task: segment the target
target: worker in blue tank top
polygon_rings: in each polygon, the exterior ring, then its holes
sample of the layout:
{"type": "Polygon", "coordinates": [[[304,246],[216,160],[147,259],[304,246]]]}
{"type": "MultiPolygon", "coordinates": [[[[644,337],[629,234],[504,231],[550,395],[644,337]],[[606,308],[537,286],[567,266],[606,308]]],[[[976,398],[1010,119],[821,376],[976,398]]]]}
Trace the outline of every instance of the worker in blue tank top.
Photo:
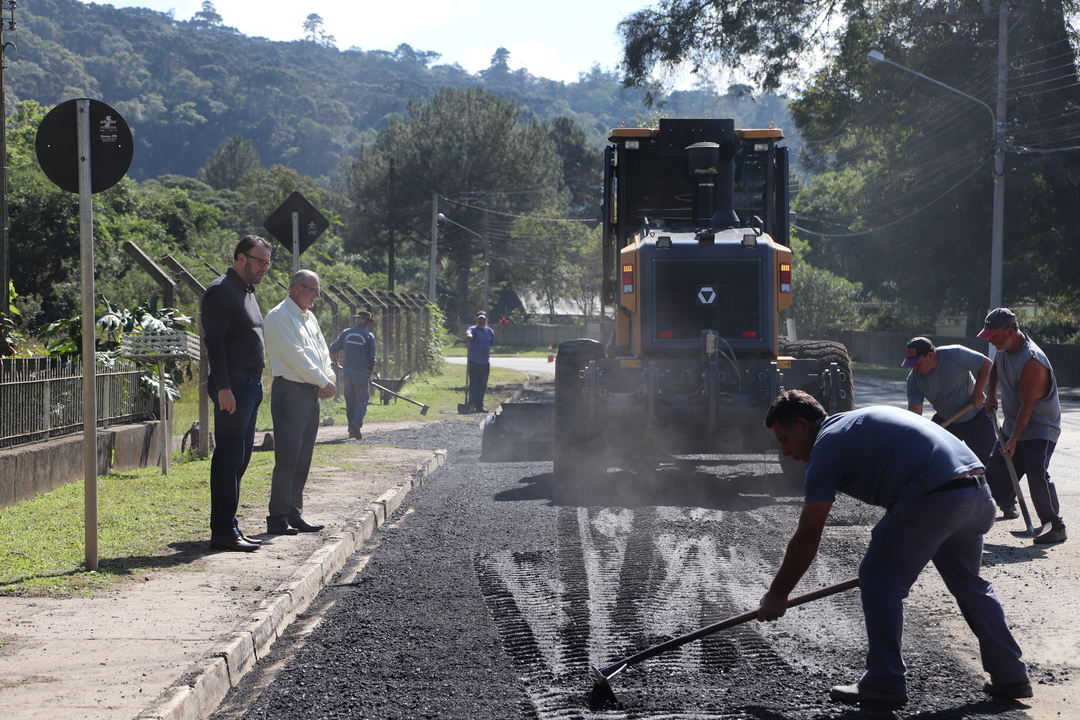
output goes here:
{"type": "Polygon", "coordinates": [[[973,452],[958,439],[935,423],[897,407],[873,406],[828,417],[816,398],[796,389],[777,396],[766,415],[765,425],[773,431],[785,455],[806,463],[805,498],[798,525],[767,593],[761,599],[758,620],[771,622],[785,614],[789,597],[817,554],[827,518],[838,491],[886,510],[876,527],[858,571],[868,644],[865,673],[856,684],[832,687],[830,695],[837,702],[899,706],[907,702],[906,667],[902,656],[903,602],[924,567],[932,560],[979,642],[983,668],[991,675],[983,690],[996,697],[1015,698],[1031,697],[1032,691],[1021,650],[1009,630],[1002,607],[989,582],[980,576],[984,533],[994,525],[995,507],[982,475],[983,467],[973,452]]]}

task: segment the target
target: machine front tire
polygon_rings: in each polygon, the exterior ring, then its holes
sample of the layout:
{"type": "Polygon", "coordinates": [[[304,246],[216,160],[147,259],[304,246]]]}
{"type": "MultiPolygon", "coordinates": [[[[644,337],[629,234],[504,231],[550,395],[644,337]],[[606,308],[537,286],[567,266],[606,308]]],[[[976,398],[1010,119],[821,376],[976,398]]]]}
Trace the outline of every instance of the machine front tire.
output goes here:
{"type": "Polygon", "coordinates": [[[597,474],[606,469],[606,458],[604,452],[587,434],[585,414],[585,382],[581,374],[591,361],[604,359],[606,355],[602,344],[591,339],[577,339],[560,344],[556,360],[554,430],[554,474],[556,485],[565,490],[577,481],[597,474]]]}

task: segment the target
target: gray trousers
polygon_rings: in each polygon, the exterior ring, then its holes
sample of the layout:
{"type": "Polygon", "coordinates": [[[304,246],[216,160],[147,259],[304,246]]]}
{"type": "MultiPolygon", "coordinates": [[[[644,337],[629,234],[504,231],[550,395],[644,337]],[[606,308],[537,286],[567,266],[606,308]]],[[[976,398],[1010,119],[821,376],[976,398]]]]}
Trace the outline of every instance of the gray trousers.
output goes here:
{"type": "Polygon", "coordinates": [[[932,561],[957,603],[964,618],[978,640],[982,664],[995,684],[1009,684],[1028,680],[1026,665],[1021,660],[1021,650],[1008,628],[1003,609],[990,583],[980,575],[984,533],[993,526],[996,510],[987,486],[981,485],[929,494],[894,503],[872,531],[871,541],[859,569],[860,589],[868,639],[866,671],[859,685],[891,694],[906,692],[906,667],[902,658],[903,602],[923,568],[932,561]]]}
{"type": "Polygon", "coordinates": [[[274,445],[275,459],[267,520],[268,525],[301,519],[303,507],[303,493],[310,467],[320,419],[320,405],[317,386],[292,382],[277,375],[273,381],[271,392],[271,411],[274,429],[274,445]]]}

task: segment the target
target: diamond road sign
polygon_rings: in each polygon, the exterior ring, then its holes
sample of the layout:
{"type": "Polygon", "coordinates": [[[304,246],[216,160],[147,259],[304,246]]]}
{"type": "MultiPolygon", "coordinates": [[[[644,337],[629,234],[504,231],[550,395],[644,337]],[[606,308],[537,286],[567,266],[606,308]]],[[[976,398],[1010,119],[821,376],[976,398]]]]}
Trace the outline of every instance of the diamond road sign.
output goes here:
{"type": "Polygon", "coordinates": [[[330,226],[328,221],[300,192],[293,192],[262,224],[291,254],[293,250],[293,214],[297,212],[299,223],[299,250],[302,254],[330,226]]]}

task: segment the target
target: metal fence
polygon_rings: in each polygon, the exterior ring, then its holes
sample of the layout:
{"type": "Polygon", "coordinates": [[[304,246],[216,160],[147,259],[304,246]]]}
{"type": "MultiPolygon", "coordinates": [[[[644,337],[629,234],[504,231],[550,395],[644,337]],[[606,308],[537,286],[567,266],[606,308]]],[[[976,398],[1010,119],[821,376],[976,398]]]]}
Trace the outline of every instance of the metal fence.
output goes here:
{"type": "Polygon", "coordinates": [[[322,329],[329,332],[328,344],[342,331],[353,324],[353,315],[359,310],[369,310],[375,318],[374,332],[378,345],[377,373],[381,379],[404,379],[415,373],[431,369],[432,358],[428,351],[437,328],[433,326],[427,299],[421,294],[370,289],[366,288],[358,290],[349,285],[338,286],[331,283],[324,286],[322,296],[331,309],[331,325],[322,329]]]}
{"type": "MultiPolygon", "coordinates": [[[[62,358],[3,358],[0,362],[0,447],[9,447],[83,431],[83,363],[62,358]]],[[[103,427],[154,418],[154,395],[141,389],[139,365],[129,362],[117,362],[110,365],[96,364],[98,426],[103,427]]]]}

